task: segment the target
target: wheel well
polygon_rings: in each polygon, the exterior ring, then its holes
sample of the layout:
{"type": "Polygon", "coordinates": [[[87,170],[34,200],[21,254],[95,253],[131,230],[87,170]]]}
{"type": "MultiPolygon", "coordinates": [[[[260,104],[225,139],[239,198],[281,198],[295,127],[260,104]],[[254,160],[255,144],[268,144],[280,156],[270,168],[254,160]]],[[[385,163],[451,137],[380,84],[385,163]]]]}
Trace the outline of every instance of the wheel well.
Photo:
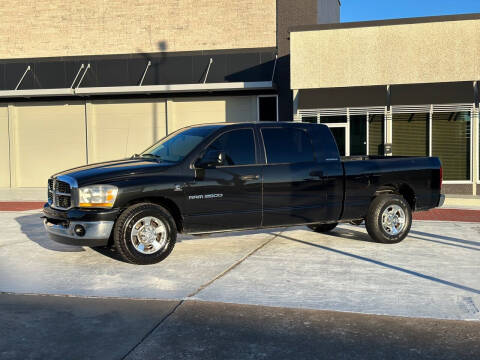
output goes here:
{"type": "Polygon", "coordinates": [[[163,197],[148,197],[146,198],[142,198],[136,199],[126,204],[125,208],[135,204],[142,203],[153,203],[161,206],[167,209],[170,213],[174,219],[176,226],[178,232],[182,232],[183,228],[182,218],[180,209],[175,202],[170,199],[163,197]]]}
{"type": "Polygon", "coordinates": [[[386,185],[382,186],[375,191],[374,197],[387,193],[395,194],[403,196],[410,206],[412,210],[415,210],[416,200],[415,192],[413,190],[409,185],[405,184],[398,185],[386,185]]]}

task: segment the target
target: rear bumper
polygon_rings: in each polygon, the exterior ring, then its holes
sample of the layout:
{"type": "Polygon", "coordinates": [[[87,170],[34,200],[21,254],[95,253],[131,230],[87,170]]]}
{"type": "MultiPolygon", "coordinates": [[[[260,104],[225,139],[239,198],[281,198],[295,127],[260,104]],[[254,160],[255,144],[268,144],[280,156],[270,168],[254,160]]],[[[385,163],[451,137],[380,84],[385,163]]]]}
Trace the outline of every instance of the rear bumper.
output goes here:
{"type": "Polygon", "coordinates": [[[81,222],[76,221],[61,223],[54,223],[44,218],[44,226],[46,231],[51,239],[60,243],[71,245],[95,247],[98,246],[103,246],[107,245],[114,223],[113,221],[81,222]],[[74,230],[76,226],[82,226],[85,231],[84,235],[82,236],[77,235],[74,230]]]}
{"type": "Polygon", "coordinates": [[[438,203],[437,207],[442,207],[444,204],[445,200],[445,196],[444,194],[440,194],[439,202],[438,203]]]}

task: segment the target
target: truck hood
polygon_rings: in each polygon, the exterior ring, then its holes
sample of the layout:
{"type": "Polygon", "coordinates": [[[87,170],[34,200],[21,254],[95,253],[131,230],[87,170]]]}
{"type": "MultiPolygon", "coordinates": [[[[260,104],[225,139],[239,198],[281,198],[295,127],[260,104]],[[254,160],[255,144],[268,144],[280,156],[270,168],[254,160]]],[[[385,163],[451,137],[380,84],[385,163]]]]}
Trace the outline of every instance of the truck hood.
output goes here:
{"type": "Polygon", "coordinates": [[[67,175],[75,178],[80,186],[96,183],[103,181],[112,180],[149,173],[161,172],[169,168],[174,164],[170,163],[164,163],[154,160],[138,158],[132,159],[123,159],[86,165],[74,168],[54,174],[54,176],[67,175]]]}

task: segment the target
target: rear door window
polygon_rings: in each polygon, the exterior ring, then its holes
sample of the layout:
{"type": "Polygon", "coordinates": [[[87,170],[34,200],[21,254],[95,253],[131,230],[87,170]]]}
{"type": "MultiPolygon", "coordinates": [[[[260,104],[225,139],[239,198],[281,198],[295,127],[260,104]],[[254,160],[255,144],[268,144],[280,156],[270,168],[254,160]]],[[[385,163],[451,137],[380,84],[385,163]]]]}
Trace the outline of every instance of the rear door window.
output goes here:
{"type": "Polygon", "coordinates": [[[268,164],[285,163],[292,163],[311,162],[315,161],[312,143],[311,142],[306,131],[294,128],[262,128],[261,131],[265,147],[267,162],[268,164]]]}

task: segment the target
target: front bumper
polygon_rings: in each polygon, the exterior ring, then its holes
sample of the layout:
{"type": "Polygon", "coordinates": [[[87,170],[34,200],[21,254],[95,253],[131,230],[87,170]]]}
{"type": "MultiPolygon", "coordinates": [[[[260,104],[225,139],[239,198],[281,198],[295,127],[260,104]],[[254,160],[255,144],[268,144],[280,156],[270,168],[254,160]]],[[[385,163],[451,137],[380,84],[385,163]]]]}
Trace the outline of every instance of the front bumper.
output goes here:
{"type": "Polygon", "coordinates": [[[108,210],[98,209],[90,209],[84,210],[75,208],[63,211],[54,209],[47,203],[44,207],[43,211],[44,215],[44,227],[51,239],[60,243],[71,245],[95,247],[107,245],[116,219],[119,213],[117,209],[108,210]],[[82,226],[85,231],[83,236],[79,236],[74,230],[77,225],[82,226]]]}
{"type": "Polygon", "coordinates": [[[103,246],[107,245],[114,223],[113,221],[105,221],[83,222],[74,221],[55,223],[48,219],[44,219],[44,227],[51,239],[60,243],[71,245],[95,247],[98,246],[103,246]],[[77,235],[74,230],[76,225],[81,226],[85,229],[85,234],[82,236],[77,235]]]}

